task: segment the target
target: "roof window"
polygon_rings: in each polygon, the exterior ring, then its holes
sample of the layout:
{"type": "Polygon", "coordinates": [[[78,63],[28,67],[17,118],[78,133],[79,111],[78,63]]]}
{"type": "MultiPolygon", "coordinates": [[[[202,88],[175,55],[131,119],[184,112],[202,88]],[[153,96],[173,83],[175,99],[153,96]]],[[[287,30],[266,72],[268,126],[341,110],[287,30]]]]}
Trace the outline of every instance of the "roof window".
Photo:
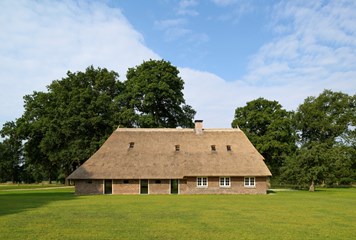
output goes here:
{"type": "Polygon", "coordinates": [[[231,151],[232,149],[231,150],[231,145],[226,145],[226,147],[227,151],[231,151]]]}
{"type": "Polygon", "coordinates": [[[180,151],[180,145],[175,145],[175,151],[180,151]]]}
{"type": "Polygon", "coordinates": [[[130,150],[131,149],[134,148],[134,144],[136,144],[134,142],[130,142],[129,145],[130,150]]]}
{"type": "Polygon", "coordinates": [[[215,145],[211,145],[211,151],[216,151],[216,146],[215,145]]]}

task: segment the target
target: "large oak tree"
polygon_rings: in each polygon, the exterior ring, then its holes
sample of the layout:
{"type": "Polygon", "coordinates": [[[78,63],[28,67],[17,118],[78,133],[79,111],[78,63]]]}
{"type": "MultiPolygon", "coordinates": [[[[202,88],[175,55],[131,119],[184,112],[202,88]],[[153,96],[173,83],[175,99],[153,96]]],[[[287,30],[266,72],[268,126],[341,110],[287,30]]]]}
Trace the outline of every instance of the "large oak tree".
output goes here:
{"type": "Polygon", "coordinates": [[[143,62],[141,65],[131,68],[129,68],[126,75],[127,79],[124,83],[125,87],[125,91],[120,97],[121,101],[125,107],[121,114],[126,118],[123,120],[130,120],[127,124],[136,127],[161,127],[174,128],[178,126],[183,127],[193,127],[193,119],[196,112],[190,106],[186,104],[183,93],[184,85],[184,81],[179,75],[179,70],[169,62],[164,60],[151,60],[143,62]]]}
{"type": "Polygon", "coordinates": [[[282,165],[288,155],[292,154],[296,148],[295,142],[296,144],[295,132],[292,126],[292,112],[287,111],[276,101],[271,101],[263,98],[259,98],[249,102],[244,107],[240,107],[235,110],[235,116],[231,127],[240,127],[244,132],[260,153],[264,156],[266,163],[275,177],[279,176],[279,169],[282,165]]]}

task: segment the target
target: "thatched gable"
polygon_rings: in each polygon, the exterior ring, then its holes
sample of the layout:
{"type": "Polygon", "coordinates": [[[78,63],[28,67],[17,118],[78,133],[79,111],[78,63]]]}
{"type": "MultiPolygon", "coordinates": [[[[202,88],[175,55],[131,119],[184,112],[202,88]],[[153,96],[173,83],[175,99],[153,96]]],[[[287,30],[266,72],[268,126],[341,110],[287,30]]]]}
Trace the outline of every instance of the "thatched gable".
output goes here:
{"type": "Polygon", "coordinates": [[[137,129],[118,128],[107,140],[99,150],[81,166],[70,175],[67,179],[179,179],[190,176],[272,176],[264,162],[262,157],[241,130],[237,129],[209,129],[198,131],[191,129],[149,129],[135,128],[137,129]],[[215,151],[212,150],[212,145],[215,145],[215,151]]]}

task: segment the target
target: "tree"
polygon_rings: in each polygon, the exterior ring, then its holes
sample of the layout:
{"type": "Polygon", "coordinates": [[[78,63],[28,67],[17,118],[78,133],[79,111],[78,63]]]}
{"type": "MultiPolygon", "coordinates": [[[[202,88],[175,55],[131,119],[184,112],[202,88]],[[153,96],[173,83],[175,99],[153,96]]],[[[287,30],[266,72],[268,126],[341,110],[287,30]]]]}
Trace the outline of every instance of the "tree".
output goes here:
{"type": "Polygon", "coordinates": [[[279,168],[281,167],[287,156],[291,155],[296,150],[296,140],[293,127],[292,126],[292,113],[282,109],[282,106],[276,101],[270,101],[263,98],[259,98],[249,102],[244,107],[240,107],[235,110],[235,116],[231,126],[234,128],[239,127],[244,130],[247,136],[257,149],[265,158],[266,163],[274,176],[279,176],[279,168]]]}
{"type": "Polygon", "coordinates": [[[34,92],[33,94],[25,96],[25,112],[22,117],[18,120],[19,129],[25,142],[25,154],[27,163],[44,170],[49,180],[57,178],[60,173],[65,177],[92,155],[119,124],[118,117],[119,107],[115,100],[122,90],[122,84],[118,79],[118,74],[112,71],[98,68],[88,67],[85,72],[78,72],[76,73],[68,72],[66,77],[60,80],[53,81],[47,88],[49,92],[34,92]]]}
{"type": "Polygon", "coordinates": [[[174,128],[179,126],[184,127],[193,127],[193,119],[196,112],[190,106],[185,104],[184,96],[182,91],[184,87],[184,81],[178,76],[179,70],[169,62],[162,60],[149,60],[136,67],[127,69],[127,80],[124,82],[125,88],[124,94],[120,96],[119,100],[124,106],[120,114],[127,120],[126,124],[135,127],[161,127],[174,128]]]}
{"type": "Polygon", "coordinates": [[[332,144],[341,139],[343,135],[347,135],[353,130],[352,126],[355,122],[355,96],[352,97],[346,94],[339,92],[333,92],[330,90],[325,90],[317,97],[309,97],[305,99],[304,103],[299,106],[295,116],[296,127],[299,138],[301,144],[308,144],[312,142],[316,142],[332,144]]]}
{"type": "Polygon", "coordinates": [[[10,181],[14,182],[18,182],[19,180],[18,176],[20,175],[21,164],[23,164],[22,159],[22,145],[21,140],[18,136],[16,130],[16,126],[14,122],[6,122],[0,132],[0,136],[4,138],[3,142],[0,142],[0,182],[10,181]]]}
{"type": "Polygon", "coordinates": [[[292,178],[296,179],[299,184],[306,183],[310,184],[309,190],[314,192],[314,183],[327,183],[331,184],[337,182],[344,178],[354,177],[356,169],[356,165],[354,160],[355,148],[355,117],[356,111],[355,106],[355,96],[350,96],[340,92],[334,92],[326,90],[317,97],[309,97],[299,106],[295,116],[295,124],[299,140],[300,150],[296,156],[289,159],[283,168],[284,171],[283,178],[289,180],[292,178]]]}

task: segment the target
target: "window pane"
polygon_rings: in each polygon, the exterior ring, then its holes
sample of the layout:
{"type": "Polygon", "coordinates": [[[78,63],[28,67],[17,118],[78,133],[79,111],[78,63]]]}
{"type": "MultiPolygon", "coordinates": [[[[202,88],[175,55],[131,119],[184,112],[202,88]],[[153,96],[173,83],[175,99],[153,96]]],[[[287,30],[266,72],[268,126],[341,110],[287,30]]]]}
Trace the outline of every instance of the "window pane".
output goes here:
{"type": "Polygon", "coordinates": [[[245,178],[245,185],[248,186],[249,186],[249,178],[245,178]]]}
{"type": "Polygon", "coordinates": [[[202,185],[202,181],[201,183],[202,179],[201,178],[197,178],[197,185],[200,186],[202,185]]]}

